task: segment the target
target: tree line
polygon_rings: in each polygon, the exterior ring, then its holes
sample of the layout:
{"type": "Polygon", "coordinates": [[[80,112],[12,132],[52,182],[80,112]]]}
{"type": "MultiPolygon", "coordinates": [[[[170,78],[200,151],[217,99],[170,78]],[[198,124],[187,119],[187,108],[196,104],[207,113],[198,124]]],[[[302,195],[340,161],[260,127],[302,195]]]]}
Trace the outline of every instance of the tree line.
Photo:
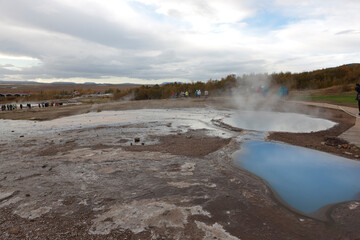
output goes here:
{"type": "Polygon", "coordinates": [[[211,79],[206,82],[184,83],[170,83],[162,85],[144,85],[134,90],[134,94],[135,100],[148,99],[159,99],[170,98],[173,93],[178,93],[188,91],[192,94],[197,90],[201,90],[203,93],[206,89],[213,96],[231,93],[232,88],[252,87],[261,85],[262,83],[266,83],[268,88],[280,88],[278,87],[284,85],[291,90],[318,89],[330,87],[338,85],[346,86],[360,81],[360,64],[349,64],[343,66],[299,73],[284,72],[268,74],[267,73],[257,74],[245,74],[241,76],[236,76],[235,74],[231,74],[219,80],[213,80],[211,79]]]}
{"type": "MultiPolygon", "coordinates": [[[[148,99],[163,99],[172,97],[174,93],[186,92],[187,90],[193,97],[195,90],[201,90],[201,92],[208,91],[211,96],[225,95],[230,94],[233,88],[254,88],[258,87],[262,84],[266,84],[266,87],[270,89],[285,85],[289,90],[318,89],[330,87],[337,85],[347,86],[360,81],[360,64],[349,64],[337,67],[329,68],[307,72],[296,73],[286,72],[274,73],[270,74],[266,73],[258,74],[245,74],[241,76],[236,76],[235,74],[231,74],[218,80],[211,79],[206,82],[199,81],[191,83],[170,83],[159,85],[144,85],[137,87],[124,90],[110,87],[105,93],[111,93],[114,100],[129,98],[137,100],[148,99]]],[[[48,91],[44,90],[25,98],[27,100],[43,100],[55,98],[64,99],[72,97],[72,92],[63,90],[54,90],[48,91]]],[[[90,89],[75,89],[82,95],[95,91],[90,89]]],[[[7,101],[16,100],[15,99],[5,98],[0,99],[0,101],[7,101]]]]}

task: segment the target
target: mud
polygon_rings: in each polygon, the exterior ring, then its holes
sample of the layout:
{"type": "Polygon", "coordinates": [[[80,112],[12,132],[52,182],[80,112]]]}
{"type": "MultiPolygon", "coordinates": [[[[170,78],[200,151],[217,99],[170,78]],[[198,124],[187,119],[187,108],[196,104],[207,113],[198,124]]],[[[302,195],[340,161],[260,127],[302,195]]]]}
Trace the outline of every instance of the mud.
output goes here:
{"type": "MultiPolygon", "coordinates": [[[[0,239],[355,239],[360,238],[360,234],[356,226],[360,215],[358,202],[344,203],[333,207],[329,213],[332,217],[327,221],[321,221],[293,212],[277,201],[272,192],[262,180],[248,172],[235,167],[232,163],[232,153],[241,148],[241,143],[235,140],[244,133],[211,124],[212,117],[199,114],[202,118],[185,119],[183,124],[177,124],[175,120],[159,121],[144,121],[132,124],[92,126],[86,127],[84,123],[76,128],[64,129],[55,126],[41,132],[33,132],[20,138],[20,129],[13,133],[8,128],[7,138],[1,137],[0,155],[0,239]],[[135,142],[135,138],[140,138],[140,142],[135,142]]],[[[334,147],[321,144],[322,140],[321,136],[333,136],[351,126],[351,120],[339,116],[338,127],[323,133],[295,134],[283,133],[283,138],[289,142],[293,139],[310,142],[313,146],[334,147]],[[319,143],[313,140],[313,136],[318,136],[319,143]]],[[[226,109],[230,104],[221,103],[222,99],[209,101],[150,101],[143,105],[162,108],[173,108],[194,106],[226,109]]],[[[113,108],[132,108],[121,104],[113,108]]],[[[47,118],[55,117],[48,113],[47,118]]],[[[25,119],[35,113],[31,112],[25,119]]]]}

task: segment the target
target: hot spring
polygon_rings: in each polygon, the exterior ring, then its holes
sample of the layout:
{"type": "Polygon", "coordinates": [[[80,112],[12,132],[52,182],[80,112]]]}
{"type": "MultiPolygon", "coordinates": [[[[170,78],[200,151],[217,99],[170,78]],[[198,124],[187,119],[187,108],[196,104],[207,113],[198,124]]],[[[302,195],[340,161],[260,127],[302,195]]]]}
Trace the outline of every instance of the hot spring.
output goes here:
{"type": "Polygon", "coordinates": [[[309,214],[313,213],[327,205],[345,201],[360,199],[360,162],[340,157],[322,152],[300,147],[277,143],[253,140],[245,142],[242,146],[242,149],[234,154],[235,164],[249,171],[266,180],[279,196],[288,204],[292,207],[304,213],[309,214]]]}
{"type": "Polygon", "coordinates": [[[298,133],[302,132],[305,133],[314,131],[314,132],[318,131],[325,130],[334,126],[336,124],[333,122],[328,120],[317,118],[312,117],[307,115],[295,113],[272,112],[262,111],[239,111],[224,119],[223,120],[224,123],[235,127],[244,129],[248,130],[263,131],[267,131],[290,132],[298,133]]]}
{"type": "Polygon", "coordinates": [[[355,161],[322,152],[300,147],[274,142],[268,142],[261,140],[262,136],[265,131],[274,131],[304,133],[320,131],[328,129],[334,126],[334,122],[301,114],[294,113],[262,112],[240,111],[224,119],[223,122],[234,127],[257,131],[258,134],[247,136],[240,139],[243,143],[240,150],[234,154],[234,160],[236,165],[251,172],[265,180],[279,197],[291,207],[306,214],[311,214],[328,205],[346,201],[360,199],[360,162],[355,161]]]}

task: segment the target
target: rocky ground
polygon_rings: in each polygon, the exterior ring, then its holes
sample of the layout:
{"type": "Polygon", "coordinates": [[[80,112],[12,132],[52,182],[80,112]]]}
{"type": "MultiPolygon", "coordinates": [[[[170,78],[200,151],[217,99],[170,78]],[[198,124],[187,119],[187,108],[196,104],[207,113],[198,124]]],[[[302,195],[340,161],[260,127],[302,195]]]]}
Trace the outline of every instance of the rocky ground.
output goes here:
{"type": "MultiPolygon", "coordinates": [[[[329,220],[322,221],[293,212],[277,201],[268,187],[261,179],[233,165],[231,155],[242,146],[236,139],[242,132],[217,126],[212,129],[194,128],[190,123],[177,125],[167,122],[157,121],[116,126],[105,125],[95,127],[55,130],[48,134],[18,136],[16,131],[6,139],[2,135],[0,145],[0,239],[359,239],[360,203],[355,201],[334,205],[328,212],[329,220]]],[[[72,115],[78,110],[83,112],[137,108],[174,108],[211,106],[218,109],[234,107],[221,99],[206,100],[166,101],[146,101],[135,103],[92,106],[74,106],[48,110],[44,109],[5,114],[1,113],[0,118],[15,119],[54,119],[63,115],[72,115]]],[[[339,154],[352,153],[345,155],[354,158],[358,150],[350,145],[339,147],[337,136],[354,124],[354,119],[339,112],[322,110],[315,113],[338,122],[337,126],[327,131],[306,134],[272,133],[269,138],[339,154]]],[[[296,108],[306,112],[306,108],[296,108]]]]}

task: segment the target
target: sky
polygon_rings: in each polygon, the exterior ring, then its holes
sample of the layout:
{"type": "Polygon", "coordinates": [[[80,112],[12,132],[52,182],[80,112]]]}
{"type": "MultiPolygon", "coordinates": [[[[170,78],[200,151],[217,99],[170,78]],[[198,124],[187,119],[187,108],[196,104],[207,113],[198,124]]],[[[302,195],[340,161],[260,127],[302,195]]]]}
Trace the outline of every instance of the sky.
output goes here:
{"type": "Polygon", "coordinates": [[[360,62],[360,0],[354,0],[209,0],[25,0],[0,0],[0,81],[76,82],[117,83],[132,83],[151,84],[167,82],[187,82],[206,81],[210,79],[220,79],[230,74],[241,74],[284,72],[302,72],[360,62]]]}

